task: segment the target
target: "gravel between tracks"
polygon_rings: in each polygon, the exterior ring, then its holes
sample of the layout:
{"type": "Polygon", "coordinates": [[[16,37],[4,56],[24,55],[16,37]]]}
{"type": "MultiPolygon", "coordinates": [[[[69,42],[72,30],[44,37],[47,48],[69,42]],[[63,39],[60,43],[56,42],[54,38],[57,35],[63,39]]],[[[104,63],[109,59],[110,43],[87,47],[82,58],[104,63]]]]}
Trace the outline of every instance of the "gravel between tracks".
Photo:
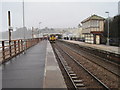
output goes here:
{"type": "MultiPolygon", "coordinates": [[[[61,63],[56,53],[55,54],[56,58],[61,71],[62,71],[62,74],[64,78],[65,82],[67,86],[67,89],[69,90],[73,90],[73,86],[70,80],[69,81],[69,77],[67,75],[65,70],[64,69],[64,68],[61,63]]],[[[55,47],[54,49],[55,45],[53,43],[52,46],[55,53],[55,47]]]]}
{"type": "Polygon", "coordinates": [[[82,79],[85,86],[85,88],[103,88],[97,81],[92,78],[92,76],[91,76],[85,71],[81,68],[68,56],[60,49],[57,47],[57,48],[60,52],[61,54],[67,62],[68,64],[77,75],[79,79],[82,79]]]}
{"type": "Polygon", "coordinates": [[[115,75],[108,71],[103,68],[102,68],[94,63],[90,61],[76,53],[72,51],[66,47],[62,44],[59,43],[59,46],[64,50],[71,55],[77,60],[85,67],[96,76],[109,87],[112,88],[118,88],[119,87],[118,83],[119,85],[119,78],[115,75]]]}

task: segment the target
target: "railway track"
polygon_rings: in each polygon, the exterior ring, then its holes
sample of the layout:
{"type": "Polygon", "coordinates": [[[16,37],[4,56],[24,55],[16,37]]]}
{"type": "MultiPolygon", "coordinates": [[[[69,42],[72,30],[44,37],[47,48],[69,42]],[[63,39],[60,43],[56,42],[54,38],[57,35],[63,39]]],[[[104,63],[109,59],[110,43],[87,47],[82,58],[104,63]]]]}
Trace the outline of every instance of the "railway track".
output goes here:
{"type": "Polygon", "coordinates": [[[78,46],[81,51],[86,52],[88,53],[86,54],[89,54],[95,57],[100,58],[103,60],[113,64],[115,64],[119,66],[120,66],[120,59],[119,61],[120,55],[118,54],[112,53],[98,49],[89,47],[82,46],[78,44],[68,42],[64,41],[58,40],[59,42],[63,42],[63,43],[68,45],[71,46],[78,46]]]}
{"type": "Polygon", "coordinates": [[[61,55],[59,51],[56,49],[55,50],[55,51],[57,54],[63,67],[64,67],[64,69],[68,76],[73,86],[73,88],[77,89],[80,88],[84,88],[84,84],[82,83],[83,81],[79,79],[75,73],[73,73],[75,72],[71,70],[71,66],[70,68],[67,63],[61,55]]]}
{"type": "MultiPolygon", "coordinates": [[[[85,56],[87,55],[81,54],[82,53],[78,51],[73,49],[74,48],[68,47],[70,46],[65,45],[65,47],[70,49],[72,51],[76,53],[84,58],[85,58],[99,66],[110,72],[114,74],[120,78],[120,74],[118,70],[120,67],[120,65],[112,62],[108,60],[104,60],[104,62],[108,63],[106,64],[110,63],[108,64],[113,65],[117,68],[111,67],[113,68],[108,67],[110,66],[105,66],[97,61],[97,62],[93,60],[94,58],[91,59],[88,57],[85,56]],[[114,70],[112,69],[114,68],[114,70]]],[[[103,59],[94,55],[93,54],[94,57],[99,59],[103,60],[103,59]]],[[[86,53],[85,51],[81,51],[87,54],[92,55],[90,53],[86,53]]]]}
{"type": "Polygon", "coordinates": [[[70,79],[73,84],[74,88],[77,88],[75,89],[80,88],[86,87],[84,88],[91,88],[87,86],[84,85],[86,84],[81,83],[84,81],[78,78],[80,77],[76,77],[78,76],[74,73],[73,69],[72,71],[70,66],[67,66],[70,64],[67,64],[67,63],[64,59],[62,55],[67,55],[76,65],[75,66],[77,65],[78,68],[82,68],[84,71],[85,73],[86,71],[87,75],[88,75],[93,78],[91,79],[94,79],[93,82],[94,80],[98,83],[100,83],[96,85],[99,85],[98,88],[101,88],[109,90],[109,87],[105,84],[93,74],[90,72],[88,71],[90,70],[88,70],[79,62],[73,57],[68,53],[60,47],[58,47],[60,46],[56,44],[52,46],[55,47],[55,51],[60,59],[60,60],[68,75],[70,79]],[[64,54],[61,55],[62,52],[64,54]]]}
{"type": "MultiPolygon", "coordinates": [[[[86,51],[86,50],[81,49],[84,48],[84,47],[79,46],[78,44],[72,44],[73,43],[63,42],[64,43],[64,45],[70,46],[68,46],[73,48],[76,49],[75,47],[79,47],[79,48],[77,48],[77,49],[80,49],[80,51],[85,52],[86,53],[87,52],[87,54],[88,54],[94,57],[101,59],[105,62],[113,64],[120,67],[120,62],[115,62],[114,59],[112,60],[104,58],[100,56],[90,52],[89,52],[89,50],[86,51]],[[74,47],[73,46],[74,46],[74,47]],[[88,52],[87,51],[88,51],[88,52]]],[[[62,41],[57,41],[57,42],[62,42],[62,41]]],[[[119,57],[116,58],[119,59],[119,57]]],[[[80,52],[81,53],[81,52],[80,52]]]]}

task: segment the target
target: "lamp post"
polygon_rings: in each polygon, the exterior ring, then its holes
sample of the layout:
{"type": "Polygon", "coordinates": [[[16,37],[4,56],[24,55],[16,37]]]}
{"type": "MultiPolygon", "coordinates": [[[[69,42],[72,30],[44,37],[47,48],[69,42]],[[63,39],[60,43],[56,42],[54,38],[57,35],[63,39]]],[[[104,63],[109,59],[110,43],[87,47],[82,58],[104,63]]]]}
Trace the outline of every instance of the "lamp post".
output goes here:
{"type": "Polygon", "coordinates": [[[107,37],[107,41],[106,45],[110,46],[109,45],[109,12],[104,12],[108,14],[108,21],[107,19],[108,26],[107,24],[108,28],[107,37]]]}
{"type": "Polygon", "coordinates": [[[25,48],[26,44],[25,38],[26,40],[25,33],[25,21],[24,8],[24,0],[23,1],[23,23],[24,35],[23,33],[24,37],[24,42],[23,42],[25,46],[24,47],[24,54],[26,50],[26,46],[25,48]]]}
{"type": "Polygon", "coordinates": [[[40,24],[43,22],[39,22],[39,30],[38,28],[39,37],[40,39],[40,30],[39,32],[40,28],[40,24]]]}
{"type": "Polygon", "coordinates": [[[34,33],[33,35],[34,28],[32,26],[32,40],[34,37],[34,33]]]}

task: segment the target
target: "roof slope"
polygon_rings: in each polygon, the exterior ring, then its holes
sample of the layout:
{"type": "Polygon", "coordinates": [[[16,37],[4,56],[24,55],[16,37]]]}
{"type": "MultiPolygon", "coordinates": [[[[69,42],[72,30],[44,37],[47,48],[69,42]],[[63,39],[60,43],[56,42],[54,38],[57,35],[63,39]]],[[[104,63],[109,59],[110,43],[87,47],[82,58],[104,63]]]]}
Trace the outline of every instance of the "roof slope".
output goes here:
{"type": "Polygon", "coordinates": [[[94,15],[91,16],[83,20],[81,23],[83,23],[89,20],[104,20],[104,18],[100,16],[94,14],[94,15]]]}

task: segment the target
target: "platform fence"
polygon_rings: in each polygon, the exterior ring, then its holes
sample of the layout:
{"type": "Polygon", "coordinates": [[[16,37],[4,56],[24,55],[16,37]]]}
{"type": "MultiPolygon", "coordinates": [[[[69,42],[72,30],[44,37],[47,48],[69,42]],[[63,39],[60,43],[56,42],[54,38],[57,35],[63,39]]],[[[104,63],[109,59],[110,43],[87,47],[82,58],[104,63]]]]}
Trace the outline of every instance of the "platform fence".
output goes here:
{"type": "Polygon", "coordinates": [[[2,64],[7,61],[8,61],[12,58],[23,52],[26,52],[24,51],[35,45],[38,43],[40,43],[38,42],[42,40],[42,38],[34,38],[32,39],[25,39],[13,40],[9,41],[9,40],[0,41],[1,44],[0,49],[0,63],[2,64]]]}

